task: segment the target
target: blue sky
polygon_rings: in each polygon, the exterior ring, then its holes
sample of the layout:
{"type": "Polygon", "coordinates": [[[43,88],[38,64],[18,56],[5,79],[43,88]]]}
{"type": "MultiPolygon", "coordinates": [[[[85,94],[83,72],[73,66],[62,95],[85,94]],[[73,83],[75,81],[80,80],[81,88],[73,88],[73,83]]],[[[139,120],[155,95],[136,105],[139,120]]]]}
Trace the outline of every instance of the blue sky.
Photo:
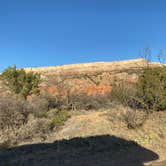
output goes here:
{"type": "Polygon", "coordinates": [[[103,61],[112,61],[117,60],[138,58],[144,47],[150,47],[154,56],[157,55],[158,51],[166,48],[166,0],[0,0],[0,71],[10,65],[16,64],[19,67],[28,67],[57,65],[88,62],[103,61]]]}

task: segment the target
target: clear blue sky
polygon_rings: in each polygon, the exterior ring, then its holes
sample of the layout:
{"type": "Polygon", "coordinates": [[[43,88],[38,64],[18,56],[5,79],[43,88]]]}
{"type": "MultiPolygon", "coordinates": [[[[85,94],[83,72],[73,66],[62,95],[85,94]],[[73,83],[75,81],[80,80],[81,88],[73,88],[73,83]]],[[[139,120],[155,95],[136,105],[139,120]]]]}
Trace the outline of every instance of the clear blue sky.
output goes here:
{"type": "Polygon", "coordinates": [[[132,59],[140,56],[139,52],[145,47],[150,47],[155,56],[160,49],[165,49],[166,45],[166,0],[0,0],[0,71],[10,65],[15,64],[19,67],[38,66],[60,65],[65,64],[101,61],[109,61],[125,59],[132,59]]]}

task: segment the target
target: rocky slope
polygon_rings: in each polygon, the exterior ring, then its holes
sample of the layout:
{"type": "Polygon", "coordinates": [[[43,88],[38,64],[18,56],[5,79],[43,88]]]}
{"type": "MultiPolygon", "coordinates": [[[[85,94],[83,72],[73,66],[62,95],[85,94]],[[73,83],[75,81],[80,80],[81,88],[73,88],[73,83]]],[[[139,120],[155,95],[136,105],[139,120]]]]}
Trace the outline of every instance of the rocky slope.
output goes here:
{"type": "MultiPolygon", "coordinates": [[[[27,68],[24,69],[28,72],[32,71],[33,72],[39,73],[41,74],[44,81],[42,83],[40,87],[41,91],[47,91],[50,93],[55,94],[59,94],[63,95],[67,93],[79,93],[83,92],[88,94],[89,95],[95,94],[97,93],[101,93],[103,94],[112,90],[112,86],[123,82],[126,81],[129,83],[133,83],[137,81],[138,75],[142,69],[148,65],[146,60],[144,59],[136,59],[132,60],[129,60],[113,62],[99,62],[93,63],[77,64],[60,66],[50,67],[27,68]]],[[[161,64],[157,63],[150,63],[149,65],[153,67],[159,66],[161,64]]]]}
{"type": "MultiPolygon", "coordinates": [[[[123,82],[131,83],[135,83],[138,78],[138,74],[141,73],[142,69],[148,65],[154,67],[161,65],[158,63],[150,63],[148,64],[146,60],[139,58],[141,59],[128,60],[112,62],[103,62],[89,63],[77,64],[58,66],[43,67],[29,68],[24,68],[26,72],[31,72],[40,73],[42,77],[42,82],[40,85],[40,90],[48,92],[54,95],[58,94],[63,95],[74,93],[74,94],[85,93],[89,95],[98,94],[104,94],[111,91],[113,86],[116,84],[125,83],[123,82]]],[[[0,93],[2,94],[5,90],[0,81],[0,93]]]]}

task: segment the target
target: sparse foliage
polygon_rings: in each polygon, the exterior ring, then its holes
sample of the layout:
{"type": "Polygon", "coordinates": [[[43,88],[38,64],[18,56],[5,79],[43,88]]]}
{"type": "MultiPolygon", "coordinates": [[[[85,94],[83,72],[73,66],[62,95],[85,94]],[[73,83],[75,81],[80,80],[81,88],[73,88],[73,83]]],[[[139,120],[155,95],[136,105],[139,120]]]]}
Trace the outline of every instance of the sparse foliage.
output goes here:
{"type": "Polygon", "coordinates": [[[1,143],[11,145],[16,144],[23,141],[31,141],[34,139],[45,140],[48,134],[55,128],[55,129],[64,124],[64,122],[68,119],[69,115],[68,116],[68,111],[64,110],[52,109],[49,106],[49,102],[48,98],[44,98],[44,96],[37,96],[35,97],[30,101],[25,100],[21,98],[18,98],[18,96],[1,96],[0,98],[0,145],[2,144],[1,143]]]}
{"type": "Polygon", "coordinates": [[[126,109],[126,111],[123,115],[123,119],[129,129],[135,129],[141,127],[144,123],[148,117],[147,111],[146,113],[145,111],[141,110],[132,109],[128,107],[124,108],[126,109]]]}
{"type": "Polygon", "coordinates": [[[19,101],[17,98],[7,96],[5,97],[1,97],[0,100],[0,129],[1,131],[12,130],[18,129],[19,127],[27,122],[27,116],[28,110],[27,110],[25,105],[23,106],[24,103],[19,101]]]}

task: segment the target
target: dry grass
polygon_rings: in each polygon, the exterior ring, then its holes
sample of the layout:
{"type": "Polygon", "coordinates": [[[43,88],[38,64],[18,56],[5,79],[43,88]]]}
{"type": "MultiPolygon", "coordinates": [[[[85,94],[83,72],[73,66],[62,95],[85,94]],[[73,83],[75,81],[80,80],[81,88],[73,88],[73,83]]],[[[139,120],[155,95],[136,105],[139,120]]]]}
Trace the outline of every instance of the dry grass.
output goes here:
{"type": "MultiPolygon", "coordinates": [[[[64,125],[58,132],[48,133],[48,122],[43,119],[40,119],[40,122],[35,120],[32,116],[32,118],[27,125],[20,129],[20,134],[18,138],[24,140],[21,144],[31,144],[38,143],[42,141],[47,143],[51,143],[57,140],[61,140],[63,139],[70,140],[73,138],[80,137],[84,138],[86,137],[93,136],[112,135],[130,141],[136,142],[143,147],[148,149],[154,152],[160,156],[159,160],[165,160],[166,148],[166,112],[155,112],[150,114],[148,118],[142,126],[136,129],[129,129],[124,119],[124,115],[129,109],[122,106],[118,106],[112,109],[104,110],[92,111],[88,112],[83,110],[78,113],[74,112],[71,112],[71,118],[66,121],[64,125]],[[27,138],[27,142],[25,142],[26,138],[27,138]],[[35,135],[32,134],[35,133],[35,135]]],[[[51,151],[51,148],[48,150],[51,151]]]]}
{"type": "Polygon", "coordinates": [[[56,139],[60,140],[64,138],[68,139],[76,137],[82,137],[98,135],[104,135],[108,134],[111,135],[115,135],[119,137],[124,138],[128,140],[132,140],[138,143],[143,146],[151,149],[160,154],[160,159],[165,159],[166,147],[166,112],[155,112],[151,114],[142,126],[136,129],[130,129],[128,128],[126,123],[123,118],[126,111],[126,109],[122,106],[117,107],[111,110],[102,110],[98,111],[86,112],[82,111],[82,113],[76,114],[71,117],[66,123],[62,130],[48,139],[48,141],[52,141],[56,139]]]}

